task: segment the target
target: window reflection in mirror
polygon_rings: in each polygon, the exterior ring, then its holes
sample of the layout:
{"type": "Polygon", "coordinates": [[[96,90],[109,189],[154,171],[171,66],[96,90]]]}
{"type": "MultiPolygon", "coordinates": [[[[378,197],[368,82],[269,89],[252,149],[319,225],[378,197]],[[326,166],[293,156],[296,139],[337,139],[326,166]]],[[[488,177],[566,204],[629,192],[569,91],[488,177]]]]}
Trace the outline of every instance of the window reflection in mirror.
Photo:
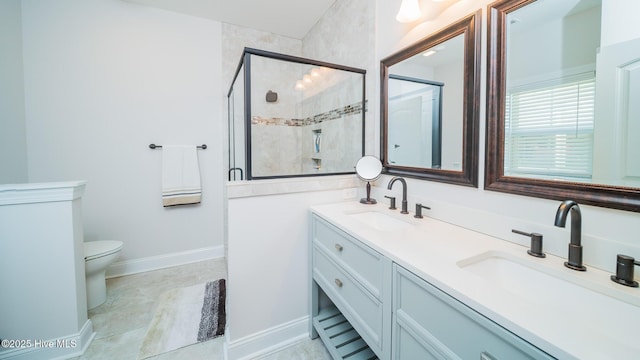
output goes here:
{"type": "Polygon", "coordinates": [[[640,3],[635,0],[568,0],[558,1],[524,0],[500,0],[489,5],[487,126],[485,189],[552,199],[572,199],[588,204],[640,212],[640,131],[637,100],[640,89],[640,33],[636,24],[640,3]]]}
{"type": "Polygon", "coordinates": [[[507,14],[506,96],[505,103],[504,175],[554,179],[566,179],[572,181],[590,181],[593,173],[593,138],[594,132],[596,52],[600,45],[600,25],[601,11],[600,0],[555,2],[538,1],[507,14]]]}
{"type": "Polygon", "coordinates": [[[382,80],[381,99],[382,128],[381,135],[383,164],[386,173],[418,177],[432,180],[469,186],[477,186],[477,161],[479,74],[480,30],[476,23],[476,17],[481,16],[479,11],[382,60],[381,65],[382,80]]]}

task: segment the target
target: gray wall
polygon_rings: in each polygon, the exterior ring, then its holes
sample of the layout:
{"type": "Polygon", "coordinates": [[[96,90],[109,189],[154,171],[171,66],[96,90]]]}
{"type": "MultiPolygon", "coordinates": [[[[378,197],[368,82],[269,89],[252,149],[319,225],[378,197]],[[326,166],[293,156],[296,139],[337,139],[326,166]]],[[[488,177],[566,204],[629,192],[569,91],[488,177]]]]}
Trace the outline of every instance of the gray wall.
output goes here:
{"type": "Polygon", "coordinates": [[[0,184],[7,183],[23,183],[28,181],[27,160],[27,149],[25,123],[23,71],[22,44],[22,23],[21,4],[20,0],[2,0],[0,4],[0,133],[0,184]]]}
{"type": "Polygon", "coordinates": [[[223,247],[221,120],[222,93],[221,78],[221,23],[116,0],[66,0],[26,1],[22,3],[23,19],[24,75],[30,182],[73,180],[88,180],[83,205],[85,240],[114,239],[124,241],[121,262],[186,253],[196,257],[209,256],[211,248],[219,247],[220,256],[223,247]],[[209,150],[198,151],[203,194],[202,204],[188,207],[163,208],[161,198],[161,151],[148,149],[149,143],[166,144],[208,144],[209,150]]]}

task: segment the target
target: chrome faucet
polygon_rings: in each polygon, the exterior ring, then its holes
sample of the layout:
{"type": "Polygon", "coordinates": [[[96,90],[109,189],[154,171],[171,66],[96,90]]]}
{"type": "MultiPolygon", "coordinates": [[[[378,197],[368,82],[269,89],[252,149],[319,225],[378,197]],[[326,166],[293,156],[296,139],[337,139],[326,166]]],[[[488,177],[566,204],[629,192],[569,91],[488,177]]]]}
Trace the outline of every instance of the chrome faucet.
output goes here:
{"type": "Polygon", "coordinates": [[[572,200],[564,200],[557,209],[554,225],[558,227],[565,227],[567,215],[571,210],[571,230],[568,257],[568,261],[564,263],[566,267],[580,271],[586,271],[586,267],[582,264],[582,252],[583,248],[581,244],[581,212],[578,204],[572,200]]]}
{"type": "Polygon", "coordinates": [[[394,177],[389,181],[388,186],[388,190],[391,190],[393,185],[396,181],[400,181],[401,182],[403,187],[402,200],[402,206],[401,213],[404,214],[408,214],[407,192],[407,185],[405,179],[401,177],[394,177]]]}

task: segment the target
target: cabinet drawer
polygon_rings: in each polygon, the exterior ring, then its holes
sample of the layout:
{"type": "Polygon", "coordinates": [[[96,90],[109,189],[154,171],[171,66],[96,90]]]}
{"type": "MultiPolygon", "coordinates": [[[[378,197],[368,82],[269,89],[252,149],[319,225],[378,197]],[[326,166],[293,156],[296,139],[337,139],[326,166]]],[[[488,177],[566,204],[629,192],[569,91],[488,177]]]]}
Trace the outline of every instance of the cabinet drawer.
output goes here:
{"type": "Polygon", "coordinates": [[[379,353],[382,347],[383,319],[383,304],[369,293],[326,255],[314,245],[313,254],[313,276],[315,280],[361,336],[373,350],[379,353]]]}
{"type": "Polygon", "coordinates": [[[313,220],[313,241],[319,247],[337,263],[344,268],[359,282],[379,300],[381,299],[381,292],[384,274],[383,258],[380,254],[318,217],[314,215],[313,220]]]}
{"type": "Polygon", "coordinates": [[[411,354],[404,353],[409,349],[401,349],[404,344],[429,354],[422,358],[447,359],[506,359],[510,360],[521,359],[552,359],[552,357],[463,304],[398,265],[394,265],[394,324],[393,335],[396,346],[394,352],[396,359],[410,358],[411,354]]]}

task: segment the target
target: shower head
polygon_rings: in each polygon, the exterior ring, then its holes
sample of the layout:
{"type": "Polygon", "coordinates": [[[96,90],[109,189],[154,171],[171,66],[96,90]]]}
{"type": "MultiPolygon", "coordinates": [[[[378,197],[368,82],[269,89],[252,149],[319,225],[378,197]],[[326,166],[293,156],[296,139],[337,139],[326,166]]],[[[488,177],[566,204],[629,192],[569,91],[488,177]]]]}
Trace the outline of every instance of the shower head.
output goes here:
{"type": "Polygon", "coordinates": [[[269,90],[266,95],[266,101],[271,103],[277,101],[278,95],[277,93],[270,90],[269,90]]]}

